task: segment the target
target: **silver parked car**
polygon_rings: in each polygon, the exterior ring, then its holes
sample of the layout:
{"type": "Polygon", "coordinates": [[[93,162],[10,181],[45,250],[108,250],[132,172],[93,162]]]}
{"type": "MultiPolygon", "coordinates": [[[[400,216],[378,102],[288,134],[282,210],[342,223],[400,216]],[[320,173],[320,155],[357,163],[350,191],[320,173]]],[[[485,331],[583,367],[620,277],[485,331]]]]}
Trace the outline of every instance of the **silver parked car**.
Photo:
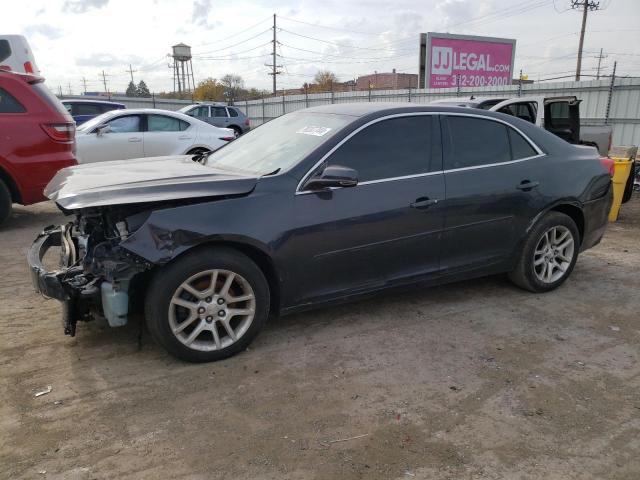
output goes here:
{"type": "Polygon", "coordinates": [[[250,124],[249,119],[239,108],[232,106],[227,106],[221,103],[200,103],[189,105],[182,108],[178,111],[218,127],[233,129],[237,137],[250,130],[250,124]]]}

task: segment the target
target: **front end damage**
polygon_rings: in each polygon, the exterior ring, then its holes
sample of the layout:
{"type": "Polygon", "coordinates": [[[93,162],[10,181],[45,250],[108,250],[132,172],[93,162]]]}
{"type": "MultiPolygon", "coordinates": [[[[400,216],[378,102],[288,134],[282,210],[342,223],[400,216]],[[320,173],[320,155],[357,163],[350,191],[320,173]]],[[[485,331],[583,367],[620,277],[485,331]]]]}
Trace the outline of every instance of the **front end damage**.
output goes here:
{"type": "Polygon", "coordinates": [[[153,265],[144,259],[123,248],[121,244],[147,216],[143,213],[132,214],[116,210],[102,208],[79,212],[74,221],[64,225],[47,227],[36,239],[28,253],[28,262],[34,288],[45,297],[57,299],[63,303],[63,321],[65,334],[74,336],[77,322],[104,318],[112,327],[126,325],[130,312],[130,292],[136,276],[151,269],[153,265]],[[60,248],[59,267],[48,270],[43,264],[48,251],[53,248],[60,248]]]}

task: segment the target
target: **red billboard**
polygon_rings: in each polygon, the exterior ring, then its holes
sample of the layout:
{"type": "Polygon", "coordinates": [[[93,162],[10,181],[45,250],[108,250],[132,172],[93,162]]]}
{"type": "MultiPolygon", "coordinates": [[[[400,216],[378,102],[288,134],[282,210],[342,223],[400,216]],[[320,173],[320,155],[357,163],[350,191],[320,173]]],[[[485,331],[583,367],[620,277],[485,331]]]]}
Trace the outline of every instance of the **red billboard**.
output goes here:
{"type": "Polygon", "coordinates": [[[513,76],[513,67],[515,51],[515,40],[511,39],[432,33],[427,33],[425,50],[426,58],[420,64],[426,68],[425,83],[425,88],[446,88],[457,87],[459,82],[461,87],[477,87],[507,85],[511,84],[513,76]]]}

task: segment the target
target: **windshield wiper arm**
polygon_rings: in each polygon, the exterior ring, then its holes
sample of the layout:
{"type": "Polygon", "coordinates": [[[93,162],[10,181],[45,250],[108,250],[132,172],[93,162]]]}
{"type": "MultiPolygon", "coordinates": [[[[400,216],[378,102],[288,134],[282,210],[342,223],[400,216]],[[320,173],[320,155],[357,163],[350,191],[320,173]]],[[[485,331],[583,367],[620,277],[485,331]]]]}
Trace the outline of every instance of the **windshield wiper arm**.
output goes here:
{"type": "Polygon", "coordinates": [[[271,176],[277,174],[281,169],[282,168],[277,168],[277,169],[269,173],[262,175],[262,177],[271,176]]]}

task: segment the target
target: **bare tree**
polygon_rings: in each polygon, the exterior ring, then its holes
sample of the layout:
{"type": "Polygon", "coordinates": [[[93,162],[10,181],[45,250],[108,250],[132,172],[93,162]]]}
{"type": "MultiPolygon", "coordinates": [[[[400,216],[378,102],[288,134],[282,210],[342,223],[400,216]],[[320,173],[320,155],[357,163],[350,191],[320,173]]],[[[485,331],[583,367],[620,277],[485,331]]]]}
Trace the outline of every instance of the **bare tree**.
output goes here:
{"type": "Polygon", "coordinates": [[[224,86],[225,90],[225,96],[230,104],[233,104],[235,100],[239,97],[240,92],[244,89],[244,81],[241,76],[233,74],[228,74],[221,78],[220,83],[224,86]]]}
{"type": "Polygon", "coordinates": [[[334,84],[338,83],[338,78],[333,72],[326,70],[323,71],[318,71],[314,78],[314,82],[318,91],[329,91],[333,89],[334,84]]]}

